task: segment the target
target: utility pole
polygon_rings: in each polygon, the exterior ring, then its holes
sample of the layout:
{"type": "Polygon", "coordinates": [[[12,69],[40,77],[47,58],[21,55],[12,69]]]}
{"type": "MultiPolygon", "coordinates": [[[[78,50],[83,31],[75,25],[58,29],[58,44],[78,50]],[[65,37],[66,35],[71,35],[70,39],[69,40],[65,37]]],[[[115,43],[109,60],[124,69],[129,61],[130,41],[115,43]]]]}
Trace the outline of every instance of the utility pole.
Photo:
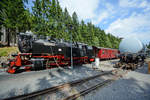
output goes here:
{"type": "MultiPolygon", "coordinates": [[[[71,40],[71,68],[73,68],[73,64],[72,51],[72,32],[71,32],[70,36],[71,40]]],[[[72,26],[72,25],[70,24],[69,26],[72,31],[72,26]]]]}

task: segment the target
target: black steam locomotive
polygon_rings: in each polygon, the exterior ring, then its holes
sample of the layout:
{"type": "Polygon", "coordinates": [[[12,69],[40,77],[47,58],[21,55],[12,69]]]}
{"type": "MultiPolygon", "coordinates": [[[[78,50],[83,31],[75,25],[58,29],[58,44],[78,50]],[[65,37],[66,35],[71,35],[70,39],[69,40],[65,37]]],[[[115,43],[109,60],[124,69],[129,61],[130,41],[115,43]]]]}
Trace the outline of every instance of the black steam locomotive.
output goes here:
{"type": "Polygon", "coordinates": [[[20,33],[18,36],[18,47],[20,52],[18,55],[14,55],[15,59],[11,60],[9,64],[9,67],[8,71],[9,73],[13,73],[17,72],[20,68],[21,67],[25,70],[37,70],[49,68],[66,66],[70,66],[71,64],[71,47],[72,49],[72,57],[73,65],[88,63],[93,62],[95,56],[94,51],[92,46],[89,46],[86,44],[81,43],[77,42],[73,42],[72,44],[69,42],[65,41],[62,39],[55,39],[57,38],[39,36],[39,37],[36,35],[24,33],[20,33]]]}

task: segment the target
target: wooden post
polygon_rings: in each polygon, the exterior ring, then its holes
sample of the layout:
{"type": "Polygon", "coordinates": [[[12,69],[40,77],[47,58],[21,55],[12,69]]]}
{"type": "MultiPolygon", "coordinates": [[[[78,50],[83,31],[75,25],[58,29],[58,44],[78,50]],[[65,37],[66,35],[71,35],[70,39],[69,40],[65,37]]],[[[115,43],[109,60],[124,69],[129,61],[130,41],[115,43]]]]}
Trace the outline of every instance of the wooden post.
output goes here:
{"type": "Polygon", "coordinates": [[[148,63],[148,72],[150,75],[150,60],[148,63]]]}

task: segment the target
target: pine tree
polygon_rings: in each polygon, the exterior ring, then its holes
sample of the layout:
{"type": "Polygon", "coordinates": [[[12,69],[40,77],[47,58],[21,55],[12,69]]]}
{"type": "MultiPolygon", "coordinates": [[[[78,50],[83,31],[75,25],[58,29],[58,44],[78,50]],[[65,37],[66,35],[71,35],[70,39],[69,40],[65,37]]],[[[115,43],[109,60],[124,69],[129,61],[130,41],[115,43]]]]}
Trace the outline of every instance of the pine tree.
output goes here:
{"type": "Polygon", "coordinates": [[[64,33],[65,37],[65,40],[70,40],[70,33],[73,31],[70,29],[70,25],[72,24],[72,21],[71,16],[70,16],[68,11],[66,7],[63,13],[63,21],[65,29],[65,35],[64,33]]]}
{"type": "Polygon", "coordinates": [[[150,50],[150,41],[149,44],[148,43],[147,48],[149,48],[150,50]]]}
{"type": "Polygon", "coordinates": [[[1,0],[0,3],[1,8],[0,11],[0,23],[6,28],[7,36],[7,41],[8,41],[7,45],[10,46],[10,37],[13,37],[11,36],[15,37],[16,35],[16,30],[20,31],[19,32],[23,30],[26,30],[24,26],[25,26],[25,16],[24,11],[25,13],[24,5],[22,0],[12,0],[14,1],[10,0],[1,0]]]}
{"type": "Polygon", "coordinates": [[[10,36],[14,35],[15,37],[16,33],[16,29],[19,32],[23,31],[24,32],[27,30],[31,30],[35,33],[42,35],[46,35],[51,36],[57,38],[63,38],[66,40],[70,40],[70,35],[72,32],[73,40],[76,41],[86,43],[90,45],[106,47],[114,48],[118,48],[120,41],[120,39],[110,34],[106,34],[103,29],[102,31],[99,27],[95,27],[90,21],[86,25],[83,19],[80,23],[77,15],[75,12],[70,16],[66,8],[63,11],[60,5],[58,0],[37,0],[33,1],[34,5],[32,9],[32,13],[30,13],[28,9],[25,9],[24,3],[28,3],[28,0],[1,0],[0,3],[0,28],[2,25],[6,28],[8,36],[8,46],[9,44],[10,36]],[[72,28],[69,27],[71,26],[72,28]]]}
{"type": "Polygon", "coordinates": [[[78,18],[76,13],[75,11],[72,15],[72,21],[73,31],[72,29],[73,36],[75,41],[79,41],[80,40],[79,33],[80,35],[79,30],[79,23],[78,18]]]}
{"type": "Polygon", "coordinates": [[[87,26],[83,20],[81,22],[81,28],[80,29],[82,30],[80,30],[82,38],[82,42],[84,43],[88,43],[87,39],[88,35],[88,33],[87,26]]]}

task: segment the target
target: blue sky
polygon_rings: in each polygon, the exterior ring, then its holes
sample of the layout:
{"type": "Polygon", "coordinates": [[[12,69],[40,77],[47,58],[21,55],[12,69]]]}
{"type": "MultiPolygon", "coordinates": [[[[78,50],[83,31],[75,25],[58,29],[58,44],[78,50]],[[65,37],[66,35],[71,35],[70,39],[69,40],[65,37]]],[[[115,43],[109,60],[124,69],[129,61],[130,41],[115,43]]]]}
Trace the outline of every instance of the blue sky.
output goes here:
{"type": "Polygon", "coordinates": [[[77,13],[80,21],[82,19],[87,22],[91,22],[95,25],[105,30],[106,33],[110,33],[116,36],[125,38],[128,37],[136,37],[141,40],[144,44],[148,44],[146,43],[150,42],[150,0],[59,0],[60,4],[63,9],[64,9],[66,6],[71,16],[74,11],[77,13]]]}

